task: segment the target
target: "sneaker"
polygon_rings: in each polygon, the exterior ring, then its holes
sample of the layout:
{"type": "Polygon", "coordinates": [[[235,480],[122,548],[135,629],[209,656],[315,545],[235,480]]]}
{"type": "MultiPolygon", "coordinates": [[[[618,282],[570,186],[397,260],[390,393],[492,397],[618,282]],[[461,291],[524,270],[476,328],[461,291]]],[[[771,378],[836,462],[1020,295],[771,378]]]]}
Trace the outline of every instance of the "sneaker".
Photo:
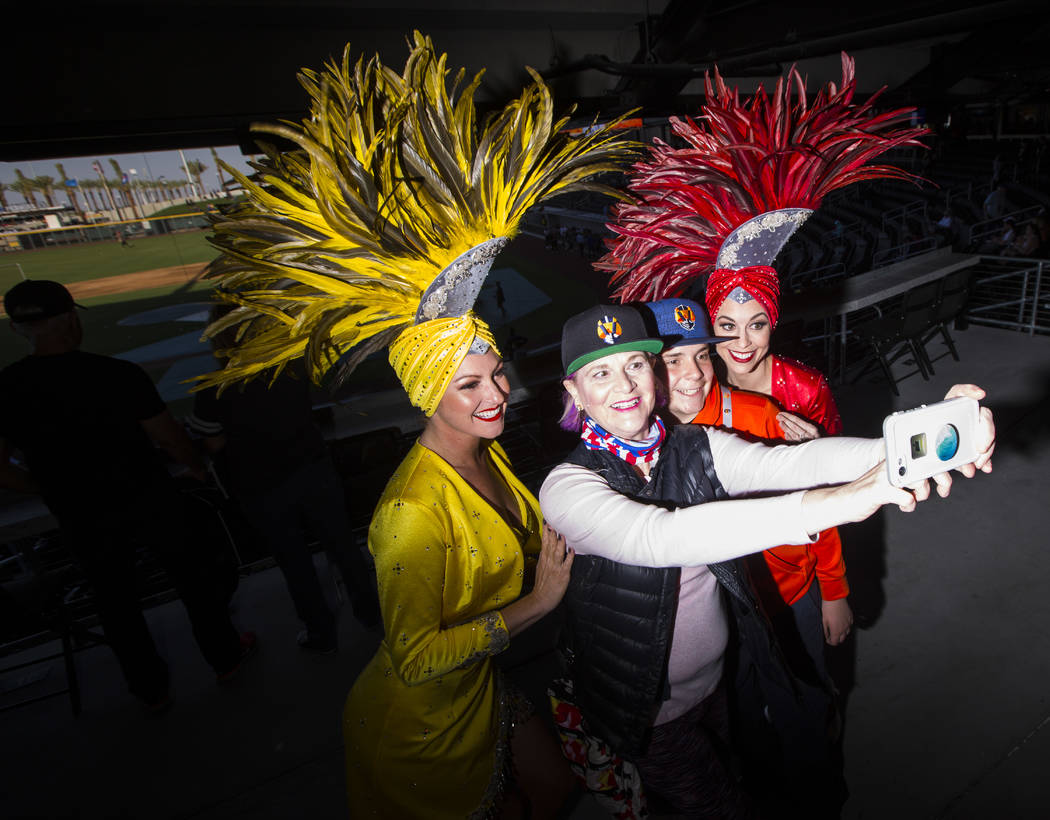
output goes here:
{"type": "Polygon", "coordinates": [[[216,675],[216,679],[217,683],[222,684],[226,683],[236,677],[245,662],[257,650],[257,637],[255,633],[251,631],[246,631],[240,635],[240,654],[235,664],[227,671],[216,675]]]}
{"type": "Polygon", "coordinates": [[[306,629],[298,633],[297,640],[298,645],[301,649],[321,655],[329,655],[334,654],[337,650],[337,641],[334,639],[325,640],[311,635],[306,629]]]}

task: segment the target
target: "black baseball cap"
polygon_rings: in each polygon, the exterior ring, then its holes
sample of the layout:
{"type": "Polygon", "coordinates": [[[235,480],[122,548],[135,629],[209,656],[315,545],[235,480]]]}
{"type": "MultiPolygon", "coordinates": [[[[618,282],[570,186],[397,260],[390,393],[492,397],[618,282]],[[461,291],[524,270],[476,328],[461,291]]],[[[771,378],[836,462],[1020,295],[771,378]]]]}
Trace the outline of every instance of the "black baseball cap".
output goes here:
{"type": "Polygon", "coordinates": [[[38,280],[26,279],[13,287],[4,295],[4,310],[12,322],[20,323],[33,322],[54,317],[70,311],[77,307],[82,307],[74,302],[72,295],[66,287],[60,283],[49,280],[38,280]]]}
{"type": "Polygon", "coordinates": [[[650,337],[640,314],[635,308],[623,305],[599,304],[568,319],[563,326],[561,352],[564,374],[570,375],[581,367],[610,353],[629,351],[661,352],[664,343],[659,339],[650,337]]]}

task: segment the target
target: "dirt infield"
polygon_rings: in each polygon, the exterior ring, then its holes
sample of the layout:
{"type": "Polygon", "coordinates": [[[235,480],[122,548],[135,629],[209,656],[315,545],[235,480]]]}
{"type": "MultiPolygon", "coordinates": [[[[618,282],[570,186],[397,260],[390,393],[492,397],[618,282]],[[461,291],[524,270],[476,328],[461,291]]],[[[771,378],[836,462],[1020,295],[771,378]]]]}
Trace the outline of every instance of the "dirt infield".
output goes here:
{"type": "Polygon", "coordinates": [[[150,289],[173,285],[191,284],[199,280],[207,263],[186,264],[72,283],[66,285],[76,300],[120,293],[150,289]]]}
{"type": "MultiPolygon", "coordinates": [[[[71,283],[66,286],[75,299],[84,299],[115,294],[179,285],[187,285],[199,281],[208,262],[186,264],[71,283]]],[[[1,305],[0,317],[6,317],[1,305]]]]}

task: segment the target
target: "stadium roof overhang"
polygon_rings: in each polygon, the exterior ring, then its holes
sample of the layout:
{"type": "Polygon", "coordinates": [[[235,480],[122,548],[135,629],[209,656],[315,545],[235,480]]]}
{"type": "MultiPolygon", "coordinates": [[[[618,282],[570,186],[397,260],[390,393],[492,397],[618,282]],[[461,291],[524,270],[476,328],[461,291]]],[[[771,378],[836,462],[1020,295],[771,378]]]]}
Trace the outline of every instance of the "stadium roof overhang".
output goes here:
{"type": "Polygon", "coordinates": [[[5,84],[4,121],[0,129],[0,160],[10,161],[103,153],[237,144],[252,152],[251,122],[301,118],[306,98],[295,77],[302,66],[317,67],[350,44],[355,54],[379,52],[387,63],[399,68],[413,27],[430,34],[453,66],[488,70],[477,96],[480,105],[504,103],[525,78],[522,66],[529,63],[548,78],[560,104],[579,103],[581,114],[616,113],[638,105],[648,114],[682,113],[702,89],[698,78],[714,63],[743,88],[778,74],[796,60],[816,83],[836,78],[839,49],[856,54],[862,93],[888,84],[888,100],[938,107],[953,104],[952,89],[975,87],[967,79],[977,80],[984,100],[1045,98],[1050,76],[1046,3],[1021,0],[994,2],[881,0],[859,10],[855,4],[792,4],[759,0],[730,3],[680,0],[535,0],[526,4],[504,0],[464,0],[438,8],[429,0],[397,0],[386,7],[372,0],[190,0],[145,4],[123,0],[101,0],[61,10],[50,4],[22,4],[19,29],[6,40],[7,65],[18,67],[18,81],[5,84]]]}

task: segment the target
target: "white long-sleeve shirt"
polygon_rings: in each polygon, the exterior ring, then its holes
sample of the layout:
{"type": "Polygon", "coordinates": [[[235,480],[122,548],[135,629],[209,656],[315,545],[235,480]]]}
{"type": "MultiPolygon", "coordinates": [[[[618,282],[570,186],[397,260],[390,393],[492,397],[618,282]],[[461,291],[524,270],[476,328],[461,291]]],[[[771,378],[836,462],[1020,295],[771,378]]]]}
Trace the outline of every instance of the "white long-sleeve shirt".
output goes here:
{"type": "Polygon", "coordinates": [[[601,475],[577,465],[561,464],[554,468],[541,486],[539,498],[545,520],[579,554],[601,556],[625,564],[650,567],[697,566],[731,559],[782,544],[808,544],[815,540],[802,519],[802,490],[853,481],[881,460],[884,449],[883,440],[840,437],[818,439],[798,445],[771,446],[747,441],[728,431],[707,428],[716,474],[731,499],[671,511],[633,500],[612,489],[601,475]],[[787,494],[761,498],[740,498],[760,493],[794,491],[787,494]]]}
{"type": "MultiPolygon", "coordinates": [[[[714,690],[720,679],[729,630],[717,582],[705,565],[786,543],[809,543],[814,539],[806,530],[801,517],[801,491],[778,497],[713,502],[673,511],[634,501],[611,488],[602,476],[578,465],[563,464],[553,469],[538,495],[546,522],[563,535],[578,554],[602,556],[621,563],[652,567],[683,566],[680,590],[668,661],[669,698],[663,702],[653,723],[658,726],[687,712],[714,690]]],[[[716,473],[730,497],[841,483],[858,477],[881,459],[883,440],[824,438],[800,445],[772,447],[750,443],[725,430],[707,429],[716,473]]]]}

